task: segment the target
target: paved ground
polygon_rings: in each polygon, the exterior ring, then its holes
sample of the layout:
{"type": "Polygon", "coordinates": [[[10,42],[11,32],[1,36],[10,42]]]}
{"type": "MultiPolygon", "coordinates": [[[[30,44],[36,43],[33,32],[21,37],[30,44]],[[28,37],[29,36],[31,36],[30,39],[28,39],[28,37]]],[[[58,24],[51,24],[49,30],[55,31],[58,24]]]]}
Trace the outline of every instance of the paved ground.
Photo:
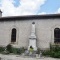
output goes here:
{"type": "Polygon", "coordinates": [[[47,57],[35,58],[25,56],[13,55],[4,55],[0,54],[0,56],[2,59],[0,60],[60,60],[60,59],[55,58],[47,57]]]}

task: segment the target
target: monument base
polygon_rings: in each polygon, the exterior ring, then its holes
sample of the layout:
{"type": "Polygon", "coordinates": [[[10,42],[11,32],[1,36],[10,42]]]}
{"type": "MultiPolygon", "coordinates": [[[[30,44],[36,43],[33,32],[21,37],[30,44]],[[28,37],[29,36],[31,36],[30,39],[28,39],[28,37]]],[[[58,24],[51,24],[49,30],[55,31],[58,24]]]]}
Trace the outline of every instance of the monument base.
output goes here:
{"type": "Polygon", "coordinates": [[[36,40],[34,39],[29,39],[29,42],[28,51],[30,48],[31,45],[32,47],[35,52],[37,49],[36,44],[36,40]]]}

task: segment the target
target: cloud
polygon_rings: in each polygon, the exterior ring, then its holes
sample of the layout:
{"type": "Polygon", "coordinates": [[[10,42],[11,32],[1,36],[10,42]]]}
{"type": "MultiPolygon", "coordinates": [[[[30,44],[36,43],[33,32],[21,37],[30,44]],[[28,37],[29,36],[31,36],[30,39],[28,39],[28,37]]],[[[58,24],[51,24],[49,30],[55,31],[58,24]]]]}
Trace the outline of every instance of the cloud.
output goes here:
{"type": "Polygon", "coordinates": [[[60,8],[59,8],[53,13],[57,14],[60,14],[60,8]]]}
{"type": "Polygon", "coordinates": [[[3,14],[1,15],[6,16],[11,16],[24,15],[33,15],[38,14],[38,12],[40,8],[45,2],[47,0],[20,0],[19,3],[20,3],[18,7],[16,7],[14,6],[15,0],[1,0],[0,5],[1,5],[0,8],[2,10],[3,14]]]}
{"type": "Polygon", "coordinates": [[[38,15],[44,15],[48,13],[45,12],[40,12],[42,13],[38,13],[38,15]]]}
{"type": "Polygon", "coordinates": [[[58,8],[57,13],[60,13],[60,8],[58,8]]]}

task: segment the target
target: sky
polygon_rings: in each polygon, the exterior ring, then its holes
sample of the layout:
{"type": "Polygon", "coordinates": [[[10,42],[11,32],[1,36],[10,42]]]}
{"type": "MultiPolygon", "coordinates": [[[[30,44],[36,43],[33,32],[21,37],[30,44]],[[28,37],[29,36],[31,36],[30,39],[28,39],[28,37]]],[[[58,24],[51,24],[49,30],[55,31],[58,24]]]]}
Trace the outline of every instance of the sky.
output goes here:
{"type": "Polygon", "coordinates": [[[36,15],[49,14],[59,14],[60,12],[60,0],[0,0],[0,8],[2,12],[2,16],[17,16],[30,15],[36,15]]]}

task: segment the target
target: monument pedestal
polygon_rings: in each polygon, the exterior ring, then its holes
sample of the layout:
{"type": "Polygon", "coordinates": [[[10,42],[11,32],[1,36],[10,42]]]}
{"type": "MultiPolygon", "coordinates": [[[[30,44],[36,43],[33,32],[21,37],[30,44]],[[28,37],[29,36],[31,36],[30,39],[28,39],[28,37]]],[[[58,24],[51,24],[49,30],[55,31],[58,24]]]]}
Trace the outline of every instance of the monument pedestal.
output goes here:
{"type": "Polygon", "coordinates": [[[32,39],[34,40],[29,39],[29,42],[28,51],[31,45],[33,47],[33,51],[34,49],[36,52],[37,49],[36,44],[36,40],[32,39]]]}

